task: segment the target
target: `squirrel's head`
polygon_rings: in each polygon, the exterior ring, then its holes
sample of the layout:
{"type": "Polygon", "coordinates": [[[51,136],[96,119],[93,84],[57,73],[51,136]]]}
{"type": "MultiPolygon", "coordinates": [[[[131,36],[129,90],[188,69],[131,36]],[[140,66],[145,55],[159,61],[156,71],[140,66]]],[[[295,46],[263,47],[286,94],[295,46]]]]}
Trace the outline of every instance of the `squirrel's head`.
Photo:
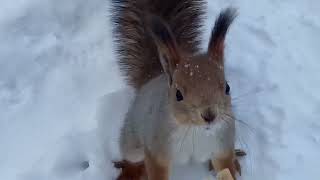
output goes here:
{"type": "Polygon", "coordinates": [[[154,40],[157,47],[159,56],[164,72],[167,76],[169,88],[169,102],[171,113],[178,122],[184,124],[193,124],[202,125],[209,124],[221,121],[229,121],[233,120],[231,108],[230,87],[225,79],[224,64],[224,46],[225,36],[230,25],[235,17],[236,11],[230,8],[222,11],[215,23],[208,46],[207,52],[195,55],[184,51],[179,46],[175,38],[168,25],[158,17],[153,17],[151,21],[150,32],[154,40]]]}

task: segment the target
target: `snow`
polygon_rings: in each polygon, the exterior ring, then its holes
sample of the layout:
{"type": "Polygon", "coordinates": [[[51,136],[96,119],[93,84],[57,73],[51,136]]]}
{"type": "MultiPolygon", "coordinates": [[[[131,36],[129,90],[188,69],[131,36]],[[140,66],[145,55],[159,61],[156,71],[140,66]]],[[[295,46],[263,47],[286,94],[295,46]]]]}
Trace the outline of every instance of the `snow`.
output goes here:
{"type": "MultiPolygon", "coordinates": [[[[125,86],[118,69],[113,51],[111,28],[109,22],[109,1],[101,0],[68,0],[21,0],[15,1],[3,0],[0,7],[0,180],[53,180],[114,179],[117,175],[118,171],[112,167],[111,161],[120,159],[117,140],[123,118],[133,96],[132,90],[125,86]]],[[[320,87],[319,64],[320,50],[320,1],[314,0],[305,1],[291,0],[276,1],[272,0],[253,1],[249,0],[209,0],[208,16],[203,39],[209,39],[209,34],[215,18],[221,9],[230,5],[239,8],[239,15],[228,34],[226,50],[226,62],[227,76],[231,89],[237,120],[237,146],[247,151],[248,156],[241,160],[243,171],[242,179],[285,180],[317,179],[318,162],[320,158],[320,87]]],[[[172,179],[214,179],[202,164],[183,167],[173,167],[172,179]]]]}

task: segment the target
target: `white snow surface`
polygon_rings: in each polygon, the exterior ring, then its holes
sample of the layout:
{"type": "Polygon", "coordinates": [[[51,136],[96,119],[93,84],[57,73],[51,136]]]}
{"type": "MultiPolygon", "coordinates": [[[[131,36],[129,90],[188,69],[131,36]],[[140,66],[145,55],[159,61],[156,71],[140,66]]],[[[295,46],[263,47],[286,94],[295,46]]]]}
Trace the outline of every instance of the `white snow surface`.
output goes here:
{"type": "MultiPolygon", "coordinates": [[[[14,1],[2,0],[0,10],[0,180],[113,180],[119,172],[112,165],[112,161],[120,159],[118,144],[119,130],[133,95],[132,90],[126,86],[119,73],[113,48],[110,20],[109,1],[101,0],[18,0],[14,1]]],[[[287,180],[319,179],[320,139],[320,0],[301,1],[297,0],[261,0],[257,1],[247,0],[211,0],[208,4],[208,13],[204,35],[204,48],[207,42],[215,18],[221,9],[231,5],[238,8],[239,14],[227,37],[226,56],[227,78],[232,89],[232,96],[237,119],[237,147],[247,150],[248,156],[241,159],[243,174],[241,180],[287,180]]],[[[213,172],[209,172],[205,165],[189,165],[184,167],[173,167],[172,179],[214,179],[213,172]]]]}

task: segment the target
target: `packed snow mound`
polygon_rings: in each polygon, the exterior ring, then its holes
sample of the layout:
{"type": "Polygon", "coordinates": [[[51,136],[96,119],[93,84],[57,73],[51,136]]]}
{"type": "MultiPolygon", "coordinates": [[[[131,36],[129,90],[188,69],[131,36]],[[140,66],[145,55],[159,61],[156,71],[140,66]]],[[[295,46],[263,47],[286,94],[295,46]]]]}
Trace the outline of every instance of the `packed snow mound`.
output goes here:
{"type": "MultiPolygon", "coordinates": [[[[0,179],[11,180],[113,180],[119,172],[112,165],[112,161],[121,159],[118,146],[118,136],[126,112],[135,93],[126,86],[119,73],[113,48],[110,18],[110,1],[100,0],[68,0],[44,0],[14,1],[4,0],[0,7],[0,179]]],[[[241,160],[244,175],[239,179],[250,180],[286,180],[317,179],[318,163],[320,156],[320,84],[320,35],[320,0],[301,1],[295,0],[288,1],[262,0],[258,1],[246,0],[208,0],[208,12],[204,34],[204,48],[206,46],[215,18],[222,9],[230,5],[239,9],[239,15],[230,29],[226,44],[226,58],[227,78],[231,87],[233,102],[237,120],[237,147],[246,150],[249,155],[241,160]]],[[[173,167],[172,179],[214,179],[213,173],[208,171],[206,165],[198,164],[181,167],[173,167]]]]}

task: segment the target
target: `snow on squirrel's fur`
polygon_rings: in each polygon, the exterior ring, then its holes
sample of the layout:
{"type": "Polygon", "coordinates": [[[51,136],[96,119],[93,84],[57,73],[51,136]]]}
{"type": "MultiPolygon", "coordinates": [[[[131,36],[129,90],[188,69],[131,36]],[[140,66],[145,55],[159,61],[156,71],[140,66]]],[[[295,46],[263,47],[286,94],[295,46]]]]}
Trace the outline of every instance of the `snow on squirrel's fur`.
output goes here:
{"type": "MultiPolygon", "coordinates": [[[[65,1],[61,0],[33,0],[16,2],[5,0],[0,8],[0,178],[8,180],[57,180],[65,179],[69,180],[86,179],[108,180],[116,177],[118,172],[112,166],[111,161],[119,159],[117,139],[124,115],[133,96],[131,90],[124,89],[124,83],[119,74],[113,51],[112,39],[108,17],[109,3],[103,0],[94,0],[90,1],[76,0],[65,1]]],[[[316,0],[305,1],[282,1],[262,0],[258,1],[240,0],[232,1],[214,0],[208,2],[205,36],[204,40],[208,39],[213,21],[221,9],[231,5],[238,8],[239,14],[228,35],[226,45],[226,59],[227,79],[230,85],[237,119],[237,146],[246,150],[248,154],[242,161],[243,171],[241,179],[286,180],[317,179],[320,144],[320,123],[319,119],[320,101],[319,69],[320,43],[320,15],[318,9],[320,2],[316,0]]],[[[174,167],[172,179],[214,179],[204,165],[193,165],[186,167],[174,167]]]]}

